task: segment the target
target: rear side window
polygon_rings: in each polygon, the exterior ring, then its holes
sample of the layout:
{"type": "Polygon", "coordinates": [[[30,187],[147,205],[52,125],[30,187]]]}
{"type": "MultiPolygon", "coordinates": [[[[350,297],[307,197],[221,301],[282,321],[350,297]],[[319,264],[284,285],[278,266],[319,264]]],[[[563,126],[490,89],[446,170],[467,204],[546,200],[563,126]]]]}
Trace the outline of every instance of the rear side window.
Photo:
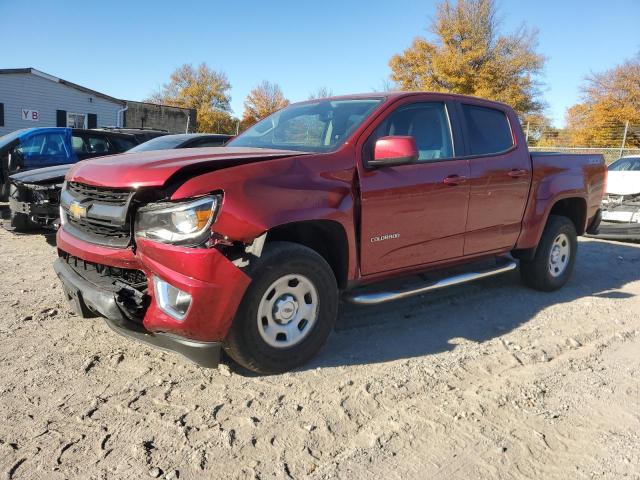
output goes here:
{"type": "Polygon", "coordinates": [[[124,152],[136,146],[137,142],[133,138],[115,137],[110,137],[110,141],[116,148],[117,152],[124,152]]]}
{"type": "Polygon", "coordinates": [[[109,145],[105,137],[96,135],[89,134],[85,136],[85,147],[89,153],[98,155],[103,154],[109,153],[109,145]]]}
{"type": "Polygon", "coordinates": [[[99,135],[87,134],[82,134],[72,136],[72,145],[73,151],[77,154],[103,155],[110,153],[109,150],[109,145],[105,137],[99,135]]]}
{"type": "Polygon", "coordinates": [[[463,104],[462,109],[466,124],[471,155],[482,155],[499,153],[510,149],[513,145],[513,138],[509,122],[504,112],[495,109],[477,106],[473,105],[463,104]]]}

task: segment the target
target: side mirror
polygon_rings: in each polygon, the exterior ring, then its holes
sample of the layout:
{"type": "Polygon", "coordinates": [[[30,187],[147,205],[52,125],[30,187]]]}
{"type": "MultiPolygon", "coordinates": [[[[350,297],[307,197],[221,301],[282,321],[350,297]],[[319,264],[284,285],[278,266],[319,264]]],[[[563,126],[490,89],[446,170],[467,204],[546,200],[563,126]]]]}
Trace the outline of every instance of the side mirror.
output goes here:
{"type": "Polygon", "coordinates": [[[392,166],[417,162],[419,156],[417,146],[414,138],[410,136],[387,136],[377,140],[375,144],[373,159],[368,162],[371,167],[392,166]]]}

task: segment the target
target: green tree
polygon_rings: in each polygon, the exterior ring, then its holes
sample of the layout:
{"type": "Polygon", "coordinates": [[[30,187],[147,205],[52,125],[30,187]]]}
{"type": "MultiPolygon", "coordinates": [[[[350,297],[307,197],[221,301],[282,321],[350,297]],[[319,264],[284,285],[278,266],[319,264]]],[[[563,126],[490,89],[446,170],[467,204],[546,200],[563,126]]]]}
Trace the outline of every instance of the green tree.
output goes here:
{"type": "Polygon", "coordinates": [[[289,105],[289,100],[286,99],[279,85],[265,80],[251,90],[244,103],[245,108],[241,124],[242,131],[273,113],[289,105]]]}
{"type": "Polygon", "coordinates": [[[196,68],[189,64],[182,65],[171,74],[170,81],[162,86],[160,90],[149,98],[149,102],[196,109],[197,113],[198,131],[216,133],[236,133],[236,123],[230,113],[230,92],[231,86],[225,73],[213,70],[203,63],[196,68]]]}
{"type": "Polygon", "coordinates": [[[522,27],[511,34],[501,34],[494,0],[458,0],[455,4],[446,0],[438,5],[435,19],[430,28],[434,38],[430,40],[420,37],[415,38],[412,45],[402,53],[394,56],[390,59],[391,79],[403,90],[421,90],[467,94],[504,102],[509,104],[520,114],[541,112],[543,108],[538,77],[544,65],[544,57],[536,52],[537,33],[522,27]]]}

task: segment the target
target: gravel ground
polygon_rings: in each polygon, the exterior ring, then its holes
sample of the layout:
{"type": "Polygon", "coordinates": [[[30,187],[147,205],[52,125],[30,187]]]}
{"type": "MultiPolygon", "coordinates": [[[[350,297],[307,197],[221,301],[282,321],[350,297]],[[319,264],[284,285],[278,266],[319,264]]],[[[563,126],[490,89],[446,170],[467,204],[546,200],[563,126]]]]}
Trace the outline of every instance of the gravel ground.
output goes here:
{"type": "Polygon", "coordinates": [[[337,328],[316,360],[301,371],[270,377],[247,376],[225,365],[218,370],[201,369],[178,356],[158,351],[114,335],[100,319],[84,320],[70,314],[51,266],[56,255],[52,239],[39,235],[17,236],[0,229],[0,364],[0,472],[7,478],[41,479],[88,478],[344,478],[423,478],[499,479],[640,478],[640,246],[582,239],[572,282],[559,292],[545,294],[524,288],[516,273],[381,307],[344,306],[337,328]]]}

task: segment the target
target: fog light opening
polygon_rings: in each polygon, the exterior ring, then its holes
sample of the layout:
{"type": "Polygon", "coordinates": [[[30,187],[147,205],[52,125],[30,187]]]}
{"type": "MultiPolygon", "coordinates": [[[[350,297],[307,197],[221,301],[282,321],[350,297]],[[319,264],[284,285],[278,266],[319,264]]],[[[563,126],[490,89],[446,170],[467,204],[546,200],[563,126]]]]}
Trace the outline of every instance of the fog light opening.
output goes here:
{"type": "Polygon", "coordinates": [[[184,320],[192,299],[191,295],[154,276],[154,289],[157,303],[161,310],[175,319],[179,321],[184,320]]]}

